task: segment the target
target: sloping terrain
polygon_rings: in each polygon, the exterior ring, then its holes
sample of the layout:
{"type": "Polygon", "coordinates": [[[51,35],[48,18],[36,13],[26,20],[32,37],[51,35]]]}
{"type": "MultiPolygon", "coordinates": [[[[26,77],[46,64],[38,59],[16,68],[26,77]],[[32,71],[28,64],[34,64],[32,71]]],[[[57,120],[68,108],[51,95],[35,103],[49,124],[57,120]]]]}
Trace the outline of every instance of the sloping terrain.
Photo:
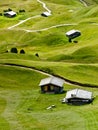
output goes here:
{"type": "Polygon", "coordinates": [[[97,112],[98,104],[98,77],[98,43],[97,39],[98,35],[98,0],[68,0],[70,1],[62,0],[57,1],[55,0],[16,0],[8,0],[10,1],[5,0],[0,2],[0,13],[4,14],[4,10],[8,9],[12,9],[17,12],[17,16],[13,18],[8,18],[4,16],[0,16],[0,130],[66,130],[98,130],[98,110],[97,112]],[[66,81],[64,85],[65,91],[75,88],[79,88],[88,90],[93,92],[95,99],[93,103],[88,105],[80,106],[71,106],[61,103],[61,99],[65,97],[65,93],[60,95],[54,95],[44,94],[46,95],[40,93],[39,83],[41,79],[47,77],[47,73],[52,75],[56,75],[62,77],[66,81]],[[72,43],[69,43],[65,33],[72,29],[81,30],[81,36],[76,38],[72,40],[72,43]],[[48,17],[41,16],[41,13],[45,11],[51,12],[52,15],[48,17]],[[57,106],[52,110],[46,110],[46,108],[53,104],[57,106]],[[19,53],[11,53],[11,48],[16,48],[19,53]],[[19,54],[22,49],[25,51],[25,54],[19,54]],[[20,13],[19,10],[23,10],[24,8],[25,12],[20,13]]]}

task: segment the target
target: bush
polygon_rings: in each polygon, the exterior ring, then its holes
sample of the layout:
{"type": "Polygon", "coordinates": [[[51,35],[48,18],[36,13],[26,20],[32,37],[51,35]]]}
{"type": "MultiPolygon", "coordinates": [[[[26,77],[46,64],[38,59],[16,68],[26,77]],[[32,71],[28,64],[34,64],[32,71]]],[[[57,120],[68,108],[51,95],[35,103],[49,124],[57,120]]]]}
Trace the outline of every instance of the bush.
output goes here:
{"type": "Polygon", "coordinates": [[[3,10],[3,12],[8,12],[8,10],[3,10]]]}
{"type": "Polygon", "coordinates": [[[20,54],[25,54],[25,52],[22,48],[22,50],[20,50],[20,54]]]}
{"type": "Polygon", "coordinates": [[[37,53],[34,55],[37,57],[39,57],[39,54],[37,53]]]}
{"type": "Polygon", "coordinates": [[[5,53],[8,53],[8,50],[6,50],[5,53]]]}
{"type": "Polygon", "coordinates": [[[12,11],[12,9],[10,8],[8,8],[8,11],[12,11]]]}
{"type": "Polygon", "coordinates": [[[19,13],[25,12],[24,8],[23,10],[19,10],[19,13]]]}
{"type": "Polygon", "coordinates": [[[18,53],[18,52],[17,48],[13,47],[15,48],[11,48],[11,53],[18,53]]]}
{"type": "Polygon", "coordinates": [[[2,13],[0,13],[0,16],[2,16],[2,13]]]}

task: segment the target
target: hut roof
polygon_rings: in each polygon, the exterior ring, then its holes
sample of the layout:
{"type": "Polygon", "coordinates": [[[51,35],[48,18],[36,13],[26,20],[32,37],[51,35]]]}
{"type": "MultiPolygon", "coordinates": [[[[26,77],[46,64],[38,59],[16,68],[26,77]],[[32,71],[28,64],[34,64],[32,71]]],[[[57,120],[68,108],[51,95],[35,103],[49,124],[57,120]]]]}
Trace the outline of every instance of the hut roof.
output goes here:
{"type": "Polygon", "coordinates": [[[38,85],[40,86],[49,85],[47,84],[57,85],[55,86],[63,87],[64,81],[64,80],[57,77],[52,76],[41,80],[40,84],[38,85]]]}
{"type": "Polygon", "coordinates": [[[16,15],[16,12],[12,11],[9,11],[4,13],[7,14],[12,15],[10,16],[16,15]]]}
{"type": "Polygon", "coordinates": [[[92,99],[92,92],[86,91],[87,90],[78,89],[75,89],[68,91],[65,98],[68,99],[73,98],[77,98],[88,99],[92,99]]]}
{"type": "Polygon", "coordinates": [[[43,12],[42,15],[48,16],[47,17],[51,15],[51,13],[47,12],[43,12]]]}
{"type": "Polygon", "coordinates": [[[75,29],[69,31],[65,34],[67,35],[70,35],[77,32],[81,32],[78,30],[73,30],[75,29]]]}

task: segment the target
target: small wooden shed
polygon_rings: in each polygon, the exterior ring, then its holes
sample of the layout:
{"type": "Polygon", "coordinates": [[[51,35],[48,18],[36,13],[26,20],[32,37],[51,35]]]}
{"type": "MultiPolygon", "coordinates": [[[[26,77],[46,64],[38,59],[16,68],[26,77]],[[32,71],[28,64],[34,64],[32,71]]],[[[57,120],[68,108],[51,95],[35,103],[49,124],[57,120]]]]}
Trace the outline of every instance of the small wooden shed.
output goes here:
{"type": "Polygon", "coordinates": [[[52,76],[41,80],[39,85],[41,88],[41,92],[44,93],[55,93],[55,94],[59,93],[63,93],[64,90],[63,89],[64,80],[60,78],[52,76]]]}
{"type": "Polygon", "coordinates": [[[68,31],[66,34],[66,36],[72,39],[77,37],[81,35],[81,32],[78,30],[73,30],[75,29],[68,31]]]}
{"type": "Polygon", "coordinates": [[[45,17],[51,16],[51,13],[47,12],[43,12],[41,15],[45,17]]]}
{"type": "Polygon", "coordinates": [[[81,32],[78,30],[73,30],[75,29],[68,31],[66,34],[66,35],[69,39],[69,41],[70,43],[72,38],[73,39],[81,35],[81,32]]]}
{"type": "Polygon", "coordinates": [[[80,89],[72,89],[74,90],[67,91],[66,96],[63,100],[62,103],[74,104],[79,105],[86,104],[87,103],[91,103],[93,100],[93,96],[92,92],[80,89]]]}
{"type": "Polygon", "coordinates": [[[5,16],[11,18],[16,16],[17,15],[16,12],[12,11],[7,11],[9,12],[5,12],[4,15],[5,16]]]}

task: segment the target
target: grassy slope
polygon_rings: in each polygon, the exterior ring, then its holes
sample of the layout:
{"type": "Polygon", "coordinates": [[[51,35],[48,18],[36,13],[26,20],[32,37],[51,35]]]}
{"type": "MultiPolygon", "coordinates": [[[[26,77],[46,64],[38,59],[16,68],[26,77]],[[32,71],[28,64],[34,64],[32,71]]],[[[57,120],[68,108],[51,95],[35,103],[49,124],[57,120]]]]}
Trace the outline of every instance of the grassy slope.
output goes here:
{"type": "MultiPolygon", "coordinates": [[[[60,100],[65,96],[65,94],[59,95],[48,95],[40,94],[38,86],[38,82],[39,82],[41,78],[44,78],[44,76],[38,73],[33,72],[35,71],[27,70],[22,68],[8,67],[0,66],[0,70],[2,70],[2,73],[0,73],[0,77],[2,77],[2,80],[7,79],[5,81],[1,82],[0,92],[2,99],[3,97],[1,104],[2,103],[4,98],[7,103],[3,105],[7,106],[5,110],[3,107],[4,113],[2,110],[2,116],[6,119],[10,126],[9,128],[6,122],[5,123],[5,129],[10,129],[27,130],[36,129],[40,130],[44,129],[47,130],[52,129],[57,130],[66,128],[68,130],[72,129],[74,130],[78,129],[83,130],[88,129],[92,129],[92,125],[93,125],[93,129],[97,129],[98,128],[96,123],[97,121],[97,109],[96,111],[97,103],[97,97],[94,101],[93,105],[79,106],[69,106],[65,104],[61,104],[60,100]],[[46,108],[50,105],[51,105],[54,104],[57,106],[52,110],[54,111],[47,111],[46,108]],[[96,115],[96,120],[93,116],[93,114],[96,115]],[[30,74],[28,76],[27,72],[28,73],[30,74]],[[19,74],[20,75],[22,76],[20,78],[19,74]],[[20,81],[24,80],[24,82],[20,81]],[[87,110],[90,109],[90,111],[87,110]],[[27,82],[28,84],[25,83],[27,82]]],[[[85,89],[93,91],[95,96],[97,96],[97,92],[96,89],[91,88],[87,88],[85,89]]],[[[75,87],[74,86],[66,85],[64,90],[72,89],[75,87]]],[[[1,106],[0,109],[1,111],[1,106]]]]}
{"type": "MultiPolygon", "coordinates": [[[[81,60],[78,62],[85,61],[83,62],[89,61],[89,57],[91,56],[92,58],[91,62],[92,61],[96,62],[98,56],[97,51],[97,25],[91,24],[97,22],[97,7],[92,8],[92,7],[85,8],[79,3],[76,7],[74,6],[59,4],[53,3],[50,2],[46,5],[49,5],[50,9],[54,9],[53,12],[53,16],[49,17],[48,19],[40,17],[40,18],[32,20],[30,20],[19,26],[14,29],[35,29],[33,30],[45,28],[55,25],[67,23],[78,23],[80,24],[76,26],[62,27],[55,28],[44,32],[31,33],[27,33],[23,31],[19,31],[13,30],[14,31],[7,30],[6,33],[4,29],[0,32],[1,38],[0,37],[1,45],[0,49],[5,50],[6,50],[8,46],[9,50],[12,46],[16,46],[19,48],[25,48],[28,52],[32,52],[41,51],[43,56],[48,58],[52,60],[56,60],[55,56],[58,57],[58,56],[61,57],[59,60],[60,61],[61,60],[62,62],[62,54],[65,56],[65,59],[63,59],[64,60],[66,61],[66,56],[72,59],[71,61],[77,62],[77,60],[81,60]],[[77,39],[75,39],[79,41],[79,44],[70,44],[69,45],[68,40],[65,36],[65,32],[74,28],[81,30],[82,34],[82,36],[77,39]],[[71,9],[75,10],[72,13],[68,11],[71,9]],[[44,51],[40,46],[40,45],[45,47],[44,51]],[[92,44],[95,49],[92,50],[92,44]],[[89,47],[89,52],[86,52],[86,51],[89,47]],[[87,54],[86,58],[83,57],[87,54]],[[81,8],[79,8],[79,5],[81,5],[81,8]],[[95,58],[93,61],[93,57],[95,56],[95,58]],[[5,40],[5,36],[6,34],[6,38],[5,40]],[[13,39],[12,37],[13,34],[13,39]],[[45,40],[48,39],[47,41],[45,40]],[[79,49],[79,54],[78,52],[79,49]]],[[[16,21],[16,17],[15,19],[11,20],[12,22],[16,21]]],[[[9,27],[10,26],[6,24],[6,26],[8,26],[9,27]]],[[[10,23],[10,24],[14,25],[11,23],[10,23]]]]}
{"type": "MultiPolygon", "coordinates": [[[[1,12],[6,8],[10,7],[17,11],[21,8],[26,8],[26,13],[12,19],[5,18],[1,15],[0,18],[1,23],[0,26],[1,30],[0,31],[0,63],[13,63],[30,66],[60,75],[69,79],[83,83],[87,83],[94,84],[98,85],[97,77],[98,73],[98,67],[97,63],[98,55],[97,49],[98,50],[97,40],[98,32],[97,25],[93,25],[97,23],[98,8],[95,1],[89,0],[90,6],[86,8],[77,0],[72,0],[68,1],[62,0],[57,1],[51,0],[44,0],[47,4],[48,7],[52,10],[53,14],[50,18],[44,18],[40,17],[36,19],[31,20],[19,26],[12,30],[7,30],[6,28],[28,17],[37,15],[44,11],[41,5],[35,1],[27,1],[21,0],[21,5],[19,1],[15,0],[14,2],[10,0],[6,6],[6,0],[4,2],[0,2],[1,7],[0,10],[1,12]],[[18,29],[40,29],[52,26],[53,25],[61,24],[64,23],[78,23],[78,26],[71,26],[54,28],[46,31],[45,32],[27,33],[23,31],[19,31],[18,29]],[[77,38],[79,44],[69,43],[68,44],[68,40],[65,36],[65,32],[73,28],[78,29],[82,32],[81,37],[77,38]],[[17,54],[3,53],[8,49],[9,51],[11,47],[17,47],[19,51],[22,47],[27,53],[24,55],[17,54]],[[34,54],[38,51],[40,58],[35,57],[34,54]],[[71,9],[74,12],[70,12],[71,9]],[[93,64],[89,65],[88,63],[93,64]]],[[[98,94],[97,89],[91,88],[84,88],[93,92],[96,97],[92,105],[80,106],[69,106],[65,104],[61,104],[60,100],[65,96],[65,94],[59,95],[46,95],[40,94],[38,85],[40,80],[46,76],[30,70],[22,68],[14,67],[2,66],[1,64],[0,69],[0,107],[0,125],[0,129],[9,130],[30,130],[34,129],[41,130],[64,130],[62,129],[71,130],[98,130],[97,122],[98,124],[98,114],[97,109],[98,105],[98,94]],[[56,106],[53,111],[47,111],[46,108],[54,103],[56,106]]],[[[64,84],[65,90],[76,88],[76,86],[64,84]]]]}

